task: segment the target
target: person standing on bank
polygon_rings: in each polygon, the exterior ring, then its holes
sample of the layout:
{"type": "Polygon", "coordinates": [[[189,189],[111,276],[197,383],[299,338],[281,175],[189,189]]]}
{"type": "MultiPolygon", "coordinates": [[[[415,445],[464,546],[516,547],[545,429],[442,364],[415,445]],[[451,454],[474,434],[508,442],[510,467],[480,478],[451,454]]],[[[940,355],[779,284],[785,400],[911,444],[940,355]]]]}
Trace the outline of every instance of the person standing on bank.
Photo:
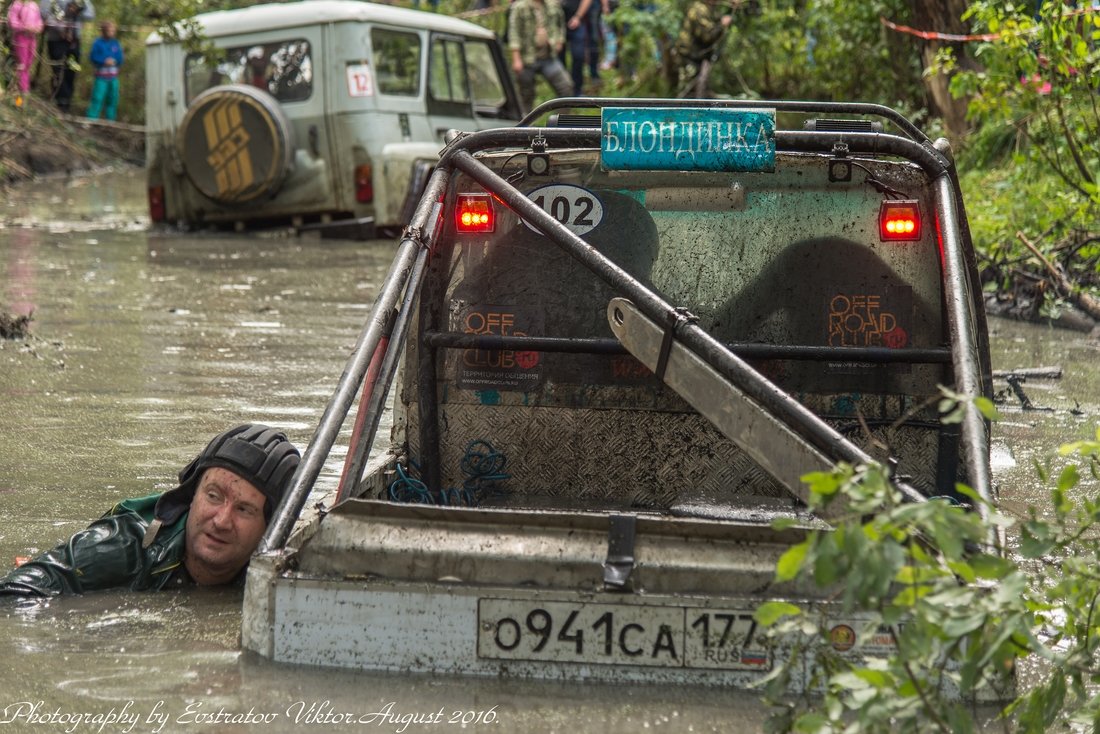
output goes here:
{"type": "Polygon", "coordinates": [[[742,4],[742,0],[696,0],[688,8],[676,41],[673,47],[673,68],[679,77],[673,81],[674,96],[684,96],[684,92],[690,92],[690,96],[703,97],[707,95],[706,83],[710,65],[719,51],[733,20],[731,13],[742,4]]]}
{"type": "Polygon", "coordinates": [[[80,57],[80,34],[83,23],[94,20],[95,12],[91,0],[40,0],[40,11],[45,24],[47,56],[52,70],[51,97],[62,112],[69,113],[80,57]]]}
{"type": "Polygon", "coordinates": [[[540,74],[546,78],[558,96],[568,96],[573,88],[570,79],[558,57],[564,43],[564,15],[559,0],[515,0],[509,10],[508,41],[512,56],[512,68],[516,75],[524,111],[528,112],[534,107],[535,97],[536,75],[540,74]]]}
{"type": "MultiPolygon", "coordinates": [[[[559,59],[565,66],[567,50],[570,57],[568,69],[573,82],[572,95],[577,96],[583,95],[584,79],[584,72],[588,56],[589,45],[593,40],[591,27],[593,0],[562,0],[562,9],[566,19],[565,32],[565,42],[559,54],[559,59]]],[[[598,80],[598,74],[594,79],[598,80]]]]}
{"type": "Polygon", "coordinates": [[[100,118],[101,112],[104,119],[114,121],[117,117],[117,108],[119,97],[119,71],[124,59],[123,49],[116,37],[116,24],[111,21],[103,21],[101,25],[101,36],[94,41],[90,53],[90,60],[95,70],[95,77],[87,117],[94,119],[100,118]]]}
{"type": "Polygon", "coordinates": [[[179,474],[179,486],[164,493],[121,501],[97,521],[59,545],[21,565],[0,578],[0,596],[46,597],[116,588],[144,591],[195,585],[206,586],[243,583],[244,571],[300,462],[300,454],[283,433],[261,424],[244,424],[218,435],[179,474]]]}
{"type": "Polygon", "coordinates": [[[8,11],[8,22],[12,38],[12,52],[15,60],[16,84],[19,94],[26,94],[30,88],[30,73],[38,43],[38,37],[44,28],[40,9],[33,0],[14,0],[8,11]]]}

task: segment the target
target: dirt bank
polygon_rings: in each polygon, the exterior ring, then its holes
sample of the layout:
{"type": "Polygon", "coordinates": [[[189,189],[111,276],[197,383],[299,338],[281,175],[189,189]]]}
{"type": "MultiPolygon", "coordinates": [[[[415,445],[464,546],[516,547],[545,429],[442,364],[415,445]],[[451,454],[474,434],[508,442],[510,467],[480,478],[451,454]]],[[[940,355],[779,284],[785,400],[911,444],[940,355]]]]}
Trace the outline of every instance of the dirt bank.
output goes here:
{"type": "Polygon", "coordinates": [[[144,160],[144,131],[138,126],[100,121],[59,114],[55,108],[34,97],[23,97],[21,105],[10,91],[0,97],[0,184],[9,184],[47,174],[68,174],[92,171],[105,166],[142,165],[144,160]]]}

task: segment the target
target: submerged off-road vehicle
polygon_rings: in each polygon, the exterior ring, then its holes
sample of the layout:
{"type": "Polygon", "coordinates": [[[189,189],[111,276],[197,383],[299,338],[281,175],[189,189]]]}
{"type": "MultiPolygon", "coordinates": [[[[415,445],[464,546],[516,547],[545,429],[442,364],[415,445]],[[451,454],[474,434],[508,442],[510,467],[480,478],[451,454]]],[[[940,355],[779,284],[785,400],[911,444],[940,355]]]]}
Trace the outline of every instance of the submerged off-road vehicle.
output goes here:
{"type": "MultiPolygon", "coordinates": [[[[968,230],[950,151],[889,108],[859,104],[643,100],[556,100],[530,116],[548,123],[458,135],[445,150],[401,242],[393,268],[292,487],[249,570],[243,626],[244,647],[280,661],[403,671],[742,684],[764,676],[782,653],[761,637],[752,613],[765,600],[786,599],[831,609],[820,589],[775,582],[774,564],[785,549],[831,519],[808,513],[802,475],[846,461],[882,460],[910,502],[953,493],[960,480],[990,499],[987,424],[971,406],[961,424],[942,423],[935,406],[940,384],[970,395],[989,394],[990,372],[984,315],[968,230]],[[364,378],[365,387],[336,501],[294,524],[364,378]],[[393,376],[397,378],[390,449],[366,461],[393,376]],[[795,521],[780,531],[776,517],[795,521]]],[[[874,655],[894,644],[891,635],[837,615],[833,628],[836,647],[874,655]]]]}
{"type": "Polygon", "coordinates": [[[371,236],[376,228],[405,224],[451,127],[471,130],[514,124],[520,115],[519,101],[501,45],[491,30],[445,15],[352,0],[312,0],[262,5],[198,15],[193,21],[216,50],[206,57],[154,32],[146,47],[146,108],[148,193],[152,220],[189,226],[318,228],[344,235],[371,236]]]}

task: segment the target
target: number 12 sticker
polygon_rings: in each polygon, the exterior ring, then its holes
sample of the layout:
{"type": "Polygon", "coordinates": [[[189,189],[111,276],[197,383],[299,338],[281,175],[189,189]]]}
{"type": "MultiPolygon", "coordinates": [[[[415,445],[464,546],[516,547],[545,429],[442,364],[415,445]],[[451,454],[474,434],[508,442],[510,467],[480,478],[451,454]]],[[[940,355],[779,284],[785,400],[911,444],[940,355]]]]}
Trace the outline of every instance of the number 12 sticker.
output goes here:
{"type": "MultiPolygon", "coordinates": [[[[603,221],[604,209],[601,201],[593,192],[578,186],[566,184],[550,184],[531,191],[527,195],[534,203],[575,234],[581,237],[594,229],[603,221]]],[[[537,233],[537,228],[524,220],[524,224],[537,233]]]]}

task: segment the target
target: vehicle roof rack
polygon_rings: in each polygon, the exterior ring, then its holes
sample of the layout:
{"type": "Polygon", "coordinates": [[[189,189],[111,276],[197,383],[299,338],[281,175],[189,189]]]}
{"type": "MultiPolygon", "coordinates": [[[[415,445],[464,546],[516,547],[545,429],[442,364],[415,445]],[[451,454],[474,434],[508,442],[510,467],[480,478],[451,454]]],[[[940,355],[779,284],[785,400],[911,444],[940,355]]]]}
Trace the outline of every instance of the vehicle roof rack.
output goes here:
{"type": "MultiPolygon", "coordinates": [[[[766,108],[773,109],[777,112],[810,115],[855,115],[873,117],[889,122],[904,136],[923,145],[930,145],[931,141],[923,131],[901,113],[884,105],[867,103],[784,100],[698,100],[643,98],[562,97],[549,100],[529,112],[519,123],[519,127],[534,127],[536,121],[553,113],[568,121],[576,121],[578,110],[601,110],[605,107],[675,107],[694,106],[698,107],[747,109],[766,108]],[[558,110],[571,110],[574,114],[563,114],[558,110]]],[[[571,125],[578,127],[590,127],[586,125],[571,125]]],[[[562,122],[558,127],[567,127],[562,122]]],[[[821,126],[818,130],[828,129],[821,126]]]]}

